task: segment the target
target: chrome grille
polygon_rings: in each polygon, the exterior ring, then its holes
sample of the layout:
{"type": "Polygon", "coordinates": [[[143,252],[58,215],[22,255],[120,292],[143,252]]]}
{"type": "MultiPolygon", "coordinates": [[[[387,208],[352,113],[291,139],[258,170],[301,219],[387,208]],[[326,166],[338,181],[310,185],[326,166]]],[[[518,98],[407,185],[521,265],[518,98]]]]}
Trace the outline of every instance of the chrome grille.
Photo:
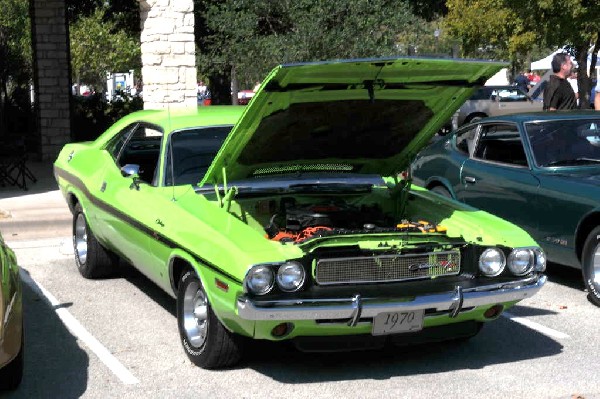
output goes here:
{"type": "Polygon", "coordinates": [[[321,285],[360,283],[390,282],[455,275],[460,272],[460,253],[458,249],[453,251],[433,252],[421,254],[393,255],[385,255],[366,257],[357,257],[322,259],[317,260],[315,274],[317,283],[321,285]]]}

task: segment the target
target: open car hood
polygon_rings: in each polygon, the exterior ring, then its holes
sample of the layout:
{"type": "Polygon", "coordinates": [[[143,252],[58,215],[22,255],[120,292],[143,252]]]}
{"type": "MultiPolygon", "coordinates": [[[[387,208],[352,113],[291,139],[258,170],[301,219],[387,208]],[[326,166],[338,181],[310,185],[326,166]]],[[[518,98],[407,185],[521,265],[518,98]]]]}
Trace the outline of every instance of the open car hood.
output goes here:
{"type": "Polygon", "coordinates": [[[333,61],[285,65],[278,66],[269,74],[239,121],[228,136],[201,183],[221,184],[225,179],[233,181],[271,174],[330,171],[393,176],[406,168],[417,153],[476,89],[505,65],[497,62],[438,59],[396,58],[333,61]]]}

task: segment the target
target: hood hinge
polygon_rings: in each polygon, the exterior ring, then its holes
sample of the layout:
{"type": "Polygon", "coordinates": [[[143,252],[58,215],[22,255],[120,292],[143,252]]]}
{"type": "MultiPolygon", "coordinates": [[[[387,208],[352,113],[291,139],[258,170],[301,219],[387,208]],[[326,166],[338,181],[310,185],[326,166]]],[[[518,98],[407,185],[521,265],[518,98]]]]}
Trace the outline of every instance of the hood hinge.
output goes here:
{"type": "Polygon", "coordinates": [[[393,181],[393,187],[390,188],[391,195],[394,200],[394,216],[395,220],[403,220],[407,203],[409,198],[412,180],[408,172],[407,175],[401,174],[397,174],[392,177],[393,181]]]}
{"type": "Polygon", "coordinates": [[[229,211],[231,205],[231,201],[236,197],[238,191],[236,186],[228,188],[227,182],[226,169],[224,166],[222,169],[223,183],[223,190],[224,194],[221,198],[219,187],[215,182],[214,186],[216,195],[221,208],[226,208],[227,211],[229,211]]]}

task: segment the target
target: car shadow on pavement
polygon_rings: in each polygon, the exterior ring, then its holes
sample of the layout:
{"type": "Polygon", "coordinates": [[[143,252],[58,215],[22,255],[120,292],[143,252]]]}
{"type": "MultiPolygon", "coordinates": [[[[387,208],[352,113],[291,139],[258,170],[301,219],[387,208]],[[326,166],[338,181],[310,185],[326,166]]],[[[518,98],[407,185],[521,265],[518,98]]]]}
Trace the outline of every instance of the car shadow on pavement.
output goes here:
{"type": "MultiPolygon", "coordinates": [[[[23,282],[24,330],[25,336],[24,359],[24,374],[21,384],[18,389],[7,394],[9,398],[80,398],[86,390],[88,382],[88,374],[89,358],[86,352],[80,348],[75,337],[71,334],[46,300],[35,290],[23,282]]],[[[27,273],[23,268],[22,272],[27,273]]]]}
{"type": "Polygon", "coordinates": [[[123,260],[120,260],[119,269],[119,273],[114,278],[123,278],[136,287],[174,317],[176,317],[176,302],[174,298],[169,295],[153,282],[132,266],[123,260]]]}
{"type": "Polygon", "coordinates": [[[545,316],[546,315],[555,315],[559,313],[559,312],[547,309],[540,308],[521,305],[515,305],[508,310],[509,313],[519,317],[545,316]]]}
{"type": "Polygon", "coordinates": [[[387,346],[381,350],[334,353],[305,353],[298,351],[289,344],[258,341],[253,342],[240,367],[248,367],[277,381],[290,384],[298,384],[353,380],[383,380],[400,376],[423,375],[464,370],[480,369],[492,365],[519,362],[525,360],[552,356],[561,352],[563,347],[561,343],[511,320],[502,317],[485,326],[479,335],[467,341],[455,341],[406,347],[387,346]]]}
{"type": "Polygon", "coordinates": [[[583,278],[581,275],[581,269],[576,269],[573,267],[566,266],[548,262],[548,266],[546,268],[546,276],[548,276],[548,281],[582,291],[585,289],[583,282],[583,278]]]}

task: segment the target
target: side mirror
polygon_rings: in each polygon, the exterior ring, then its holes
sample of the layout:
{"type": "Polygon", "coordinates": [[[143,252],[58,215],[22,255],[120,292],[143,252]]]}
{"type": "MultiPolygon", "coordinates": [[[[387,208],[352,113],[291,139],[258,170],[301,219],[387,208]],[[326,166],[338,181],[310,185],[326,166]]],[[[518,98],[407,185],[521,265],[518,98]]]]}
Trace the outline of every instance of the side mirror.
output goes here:
{"type": "Polygon", "coordinates": [[[136,188],[134,189],[139,190],[140,185],[139,187],[140,177],[139,179],[140,166],[136,164],[127,164],[120,168],[123,177],[130,177],[134,180],[130,186],[131,189],[136,188]]]}
{"type": "Polygon", "coordinates": [[[139,165],[135,164],[127,164],[120,168],[122,176],[125,177],[139,177],[140,167],[139,165]]]}

